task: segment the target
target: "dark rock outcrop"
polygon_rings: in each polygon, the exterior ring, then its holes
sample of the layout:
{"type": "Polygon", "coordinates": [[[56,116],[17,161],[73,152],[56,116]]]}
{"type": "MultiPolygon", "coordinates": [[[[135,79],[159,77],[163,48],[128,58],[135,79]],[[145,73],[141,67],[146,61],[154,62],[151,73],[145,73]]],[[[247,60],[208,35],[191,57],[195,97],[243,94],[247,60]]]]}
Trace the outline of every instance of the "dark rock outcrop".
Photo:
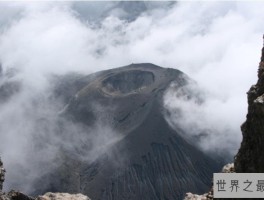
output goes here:
{"type": "Polygon", "coordinates": [[[258,71],[258,80],[256,84],[251,87],[248,93],[248,112],[246,121],[241,127],[243,138],[238,154],[237,154],[234,162],[235,166],[236,172],[241,173],[263,173],[264,171],[264,111],[264,48],[262,48],[262,55],[258,71]]]}
{"type": "Polygon", "coordinates": [[[5,193],[1,194],[0,195],[0,200],[34,200],[34,198],[28,196],[22,193],[17,191],[12,190],[6,194],[5,193]]]}

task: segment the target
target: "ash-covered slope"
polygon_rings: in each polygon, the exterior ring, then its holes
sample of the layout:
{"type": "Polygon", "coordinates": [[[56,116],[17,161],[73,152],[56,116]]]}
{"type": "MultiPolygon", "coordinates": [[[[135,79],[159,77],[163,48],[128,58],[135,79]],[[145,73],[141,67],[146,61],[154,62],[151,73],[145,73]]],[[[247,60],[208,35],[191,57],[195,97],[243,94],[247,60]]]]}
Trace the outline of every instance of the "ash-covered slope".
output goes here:
{"type": "MultiPolygon", "coordinates": [[[[57,172],[53,172],[47,180],[51,183],[47,187],[41,186],[37,188],[36,193],[42,193],[48,191],[80,193],[86,194],[93,200],[103,199],[120,200],[130,199],[135,200],[157,200],[182,199],[187,191],[202,193],[208,190],[210,186],[213,172],[219,171],[222,165],[209,157],[178,135],[168,124],[164,118],[162,102],[163,94],[173,80],[179,88],[187,83],[187,76],[175,69],[166,69],[150,64],[132,64],[128,66],[100,72],[89,76],[61,79],[55,91],[65,101],[70,100],[62,115],[76,122],[88,127],[99,121],[113,128],[120,137],[109,145],[106,152],[102,151],[100,156],[92,162],[86,162],[68,154],[64,158],[64,165],[59,168],[57,172]]],[[[82,145],[81,154],[85,154],[85,149],[90,146],[82,145]]]]}
{"type": "Polygon", "coordinates": [[[251,87],[248,93],[248,110],[247,119],[245,123],[241,127],[243,138],[239,151],[235,159],[235,168],[236,172],[241,173],[263,173],[264,171],[264,127],[264,48],[262,48],[262,54],[261,61],[259,65],[258,74],[258,80],[257,84],[251,87]]]}

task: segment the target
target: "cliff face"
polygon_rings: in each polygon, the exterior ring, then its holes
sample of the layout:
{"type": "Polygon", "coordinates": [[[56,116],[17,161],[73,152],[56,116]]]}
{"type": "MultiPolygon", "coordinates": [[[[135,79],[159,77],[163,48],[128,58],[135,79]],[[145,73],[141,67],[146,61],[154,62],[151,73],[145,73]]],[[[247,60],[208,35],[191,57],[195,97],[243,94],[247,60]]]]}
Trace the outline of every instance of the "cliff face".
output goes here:
{"type": "Polygon", "coordinates": [[[264,171],[264,127],[264,46],[262,49],[262,55],[258,71],[258,80],[256,84],[251,87],[248,93],[248,110],[247,119],[245,123],[241,127],[243,138],[239,151],[235,159],[235,168],[236,172],[241,173],[245,172],[252,173],[263,173],[264,171]]]}

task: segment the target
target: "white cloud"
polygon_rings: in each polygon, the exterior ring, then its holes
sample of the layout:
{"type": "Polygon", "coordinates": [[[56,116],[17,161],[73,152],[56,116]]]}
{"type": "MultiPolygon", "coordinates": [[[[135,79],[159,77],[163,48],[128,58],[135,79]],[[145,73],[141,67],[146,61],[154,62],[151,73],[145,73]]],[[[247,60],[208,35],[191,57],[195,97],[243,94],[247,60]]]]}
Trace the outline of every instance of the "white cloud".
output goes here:
{"type": "MultiPolygon", "coordinates": [[[[205,92],[207,99],[202,106],[197,106],[193,101],[179,102],[172,91],[165,100],[167,108],[172,110],[180,106],[188,117],[183,126],[204,129],[216,129],[217,137],[223,143],[217,142],[214,137],[208,137],[201,143],[204,149],[213,148],[220,151],[229,147],[233,154],[241,141],[240,126],[245,119],[247,106],[246,93],[252,83],[256,82],[256,75],[262,42],[264,7],[262,2],[179,2],[172,8],[158,12],[157,9],[140,15],[135,21],[129,22],[114,16],[103,17],[100,24],[95,26],[88,16],[78,12],[79,7],[72,3],[51,2],[39,3],[1,3],[0,22],[0,58],[5,72],[10,68],[17,68],[19,72],[17,78],[23,81],[23,91],[1,107],[0,122],[2,129],[0,135],[4,145],[0,147],[0,152],[6,160],[10,173],[15,165],[15,158],[29,150],[25,148],[30,143],[28,139],[34,131],[30,130],[34,124],[34,113],[31,103],[37,95],[47,91],[49,84],[47,77],[50,73],[61,74],[71,71],[77,71],[83,73],[89,73],[133,63],[150,62],[165,67],[178,68],[197,81],[201,90],[205,92]],[[226,136],[228,132],[228,141],[219,134],[226,136]]],[[[93,13],[98,7],[87,11],[93,13]]],[[[191,130],[189,134],[197,134],[191,130]]],[[[42,110],[38,115],[43,115],[42,110]]]]}

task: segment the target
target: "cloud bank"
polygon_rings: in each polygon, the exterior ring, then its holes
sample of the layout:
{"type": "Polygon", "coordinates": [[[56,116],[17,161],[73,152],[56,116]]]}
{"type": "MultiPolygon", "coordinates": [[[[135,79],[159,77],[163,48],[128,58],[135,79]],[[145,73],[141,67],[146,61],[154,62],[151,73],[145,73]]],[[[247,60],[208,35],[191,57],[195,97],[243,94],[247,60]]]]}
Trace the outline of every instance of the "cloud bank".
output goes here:
{"type": "MultiPolygon", "coordinates": [[[[45,119],[49,125],[61,106],[52,104],[47,97],[50,91],[49,74],[62,74],[73,71],[86,74],[131,63],[151,62],[164,67],[176,68],[184,72],[197,82],[205,100],[202,104],[192,99],[179,98],[178,91],[170,90],[166,93],[164,100],[165,108],[170,111],[181,110],[181,117],[172,114],[168,120],[172,126],[180,122],[182,128],[186,128],[191,136],[199,134],[204,131],[214,129],[216,134],[204,137],[200,144],[204,150],[227,151],[233,155],[239,146],[241,140],[240,125],[245,119],[247,107],[246,93],[252,83],[256,82],[256,75],[262,42],[264,7],[262,2],[181,2],[160,7],[150,4],[131,17],[125,7],[117,2],[109,2],[102,8],[100,3],[91,2],[67,3],[54,2],[38,3],[0,2],[0,59],[5,75],[13,68],[17,72],[10,78],[6,78],[1,83],[8,81],[18,81],[22,83],[22,87],[17,94],[1,105],[0,118],[0,132],[1,142],[0,151],[8,171],[6,189],[12,187],[15,183],[7,182],[14,177],[20,177],[18,173],[20,167],[26,170],[29,164],[30,156],[25,157],[22,155],[31,155],[33,142],[36,136],[40,137],[42,132],[36,135],[36,119],[45,119]]],[[[34,156],[30,174],[38,174],[41,170],[38,158],[45,157],[54,158],[53,153],[57,151],[57,139],[34,156]]],[[[21,189],[25,191],[30,191],[30,184],[21,189]]],[[[45,134],[53,134],[55,130],[47,130],[45,134]]],[[[193,85],[187,90],[196,90],[193,85]]],[[[73,125],[78,131],[83,132],[73,125]]],[[[109,134],[112,139],[113,134],[109,134]]]]}

